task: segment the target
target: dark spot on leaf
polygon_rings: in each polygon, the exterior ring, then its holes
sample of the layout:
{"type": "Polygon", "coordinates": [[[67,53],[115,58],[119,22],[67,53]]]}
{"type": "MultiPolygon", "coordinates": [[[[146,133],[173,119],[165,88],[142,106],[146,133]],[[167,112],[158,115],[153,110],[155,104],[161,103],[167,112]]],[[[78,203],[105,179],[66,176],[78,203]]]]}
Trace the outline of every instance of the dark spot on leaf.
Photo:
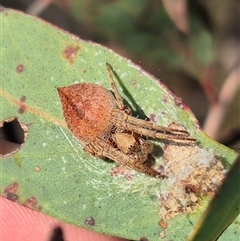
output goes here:
{"type": "Polygon", "coordinates": [[[182,181],[184,187],[185,193],[189,194],[192,193],[200,193],[200,188],[195,185],[188,183],[184,183],[186,182],[182,181]]]}
{"type": "Polygon", "coordinates": [[[6,196],[7,199],[11,201],[15,201],[18,200],[18,195],[13,193],[7,193],[6,196]]]}
{"type": "Polygon", "coordinates": [[[194,192],[192,188],[188,186],[185,187],[185,191],[187,194],[191,194],[189,193],[194,192]]]}
{"type": "Polygon", "coordinates": [[[161,113],[162,115],[166,115],[166,112],[165,111],[161,111],[161,113]]]}
{"type": "Polygon", "coordinates": [[[147,241],[149,240],[145,237],[141,237],[139,241],[147,241]]]}
{"type": "Polygon", "coordinates": [[[63,57],[67,59],[67,60],[70,64],[74,64],[73,63],[78,52],[80,48],[79,46],[68,46],[64,49],[63,53],[63,57]]]}
{"type": "Polygon", "coordinates": [[[137,81],[136,80],[132,80],[131,83],[132,86],[136,86],[137,85],[137,81]]]}
{"type": "Polygon", "coordinates": [[[181,98],[176,95],[174,95],[174,101],[176,105],[177,106],[181,106],[183,102],[181,98]]]}
{"type": "Polygon", "coordinates": [[[20,104],[19,102],[20,107],[18,111],[20,115],[21,114],[22,114],[26,111],[27,107],[24,102],[26,101],[26,96],[22,95],[20,98],[20,104]]]}
{"type": "Polygon", "coordinates": [[[24,69],[24,66],[22,64],[18,64],[20,65],[17,65],[16,70],[17,73],[22,73],[24,69]]]}
{"type": "Polygon", "coordinates": [[[183,213],[184,209],[183,211],[183,207],[179,206],[177,212],[179,213],[183,213]]]}
{"type": "Polygon", "coordinates": [[[35,197],[31,197],[31,198],[26,199],[24,203],[23,202],[23,206],[24,206],[33,210],[35,210],[37,205],[37,201],[35,197]]]}
{"type": "Polygon", "coordinates": [[[149,120],[155,123],[157,122],[157,118],[156,114],[152,113],[153,114],[150,114],[149,120]]]}
{"type": "Polygon", "coordinates": [[[1,157],[5,157],[10,155],[13,154],[19,150],[24,143],[25,142],[28,130],[27,127],[16,118],[12,117],[0,122],[0,139],[1,143],[0,148],[0,155],[1,157]]]}
{"type": "Polygon", "coordinates": [[[95,219],[92,217],[88,217],[84,222],[85,224],[91,226],[95,226],[95,219]]]}
{"type": "Polygon", "coordinates": [[[19,108],[18,112],[19,114],[23,114],[24,113],[26,108],[24,107],[26,106],[23,106],[19,108]],[[25,108],[22,108],[23,107],[25,108]]]}
{"type": "Polygon", "coordinates": [[[6,192],[6,198],[12,201],[16,201],[18,199],[18,195],[16,193],[18,189],[18,184],[17,182],[13,182],[13,183],[6,187],[4,191],[5,194],[6,192]]]}

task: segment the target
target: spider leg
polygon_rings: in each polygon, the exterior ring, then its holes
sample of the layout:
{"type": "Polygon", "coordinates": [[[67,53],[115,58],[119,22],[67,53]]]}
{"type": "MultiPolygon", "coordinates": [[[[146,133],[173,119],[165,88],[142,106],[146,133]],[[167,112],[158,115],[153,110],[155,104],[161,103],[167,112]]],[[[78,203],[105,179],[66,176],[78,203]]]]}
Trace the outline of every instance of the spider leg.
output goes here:
{"type": "Polygon", "coordinates": [[[91,154],[95,156],[104,157],[106,157],[122,165],[127,166],[137,171],[148,175],[154,177],[158,178],[159,177],[166,177],[166,175],[162,174],[155,170],[147,166],[140,162],[136,158],[136,160],[130,157],[126,154],[124,153],[120,150],[112,146],[104,140],[100,139],[102,138],[97,138],[95,141],[88,144],[84,147],[84,150],[91,154]]]}
{"type": "Polygon", "coordinates": [[[121,97],[119,93],[116,85],[114,81],[111,67],[107,62],[106,65],[110,81],[111,86],[115,96],[118,107],[120,110],[124,110],[125,108],[125,106],[121,97]]]}
{"type": "Polygon", "coordinates": [[[185,141],[195,142],[197,141],[193,138],[189,137],[189,133],[188,132],[184,130],[180,130],[166,127],[159,126],[154,123],[139,119],[129,115],[116,109],[112,111],[112,113],[115,125],[123,129],[124,129],[135,132],[142,135],[154,138],[156,138],[164,140],[185,141]]]}

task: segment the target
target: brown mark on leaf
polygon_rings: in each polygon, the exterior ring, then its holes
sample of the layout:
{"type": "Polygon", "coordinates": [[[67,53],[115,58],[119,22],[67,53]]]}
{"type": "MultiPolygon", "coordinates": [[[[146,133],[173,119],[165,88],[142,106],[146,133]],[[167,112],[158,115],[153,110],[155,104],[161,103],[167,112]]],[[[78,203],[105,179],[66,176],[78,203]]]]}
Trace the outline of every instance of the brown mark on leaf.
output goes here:
{"type": "Polygon", "coordinates": [[[36,210],[37,204],[37,200],[34,196],[32,197],[31,197],[25,200],[25,202],[23,203],[23,207],[24,206],[33,210],[36,210]]]}
{"type": "Polygon", "coordinates": [[[18,199],[18,195],[16,193],[18,189],[18,184],[17,182],[13,182],[13,183],[6,187],[4,191],[5,195],[6,193],[6,198],[12,201],[16,201],[18,199]]]}
{"type": "Polygon", "coordinates": [[[183,102],[181,98],[178,96],[174,94],[174,101],[176,105],[177,106],[181,106],[183,102]]]}
{"type": "Polygon", "coordinates": [[[7,199],[11,201],[17,201],[18,199],[18,195],[16,194],[11,193],[7,193],[6,196],[7,199]]]}
{"type": "Polygon", "coordinates": [[[151,122],[156,123],[157,123],[157,118],[156,114],[152,113],[151,115],[150,113],[149,119],[151,122]]]}
{"type": "Polygon", "coordinates": [[[20,98],[19,107],[20,105],[19,111],[18,109],[19,114],[22,114],[26,111],[27,107],[25,103],[26,99],[26,96],[22,95],[20,98]]]}
{"type": "Polygon", "coordinates": [[[23,72],[24,68],[23,64],[19,64],[18,66],[17,64],[16,71],[18,74],[19,74],[23,72]]]}
{"type": "Polygon", "coordinates": [[[16,193],[18,189],[19,186],[17,182],[13,182],[13,183],[6,187],[4,192],[7,193],[7,192],[10,193],[16,193]]]}
{"type": "Polygon", "coordinates": [[[167,224],[166,220],[162,219],[159,221],[159,226],[160,226],[164,229],[166,229],[168,226],[168,222],[167,224]]]}
{"type": "Polygon", "coordinates": [[[64,49],[63,53],[63,57],[70,63],[68,64],[73,64],[73,63],[80,48],[79,46],[68,46],[64,49]]]}
{"type": "Polygon", "coordinates": [[[92,217],[88,217],[84,222],[86,225],[91,226],[95,226],[95,219],[92,217]]]}

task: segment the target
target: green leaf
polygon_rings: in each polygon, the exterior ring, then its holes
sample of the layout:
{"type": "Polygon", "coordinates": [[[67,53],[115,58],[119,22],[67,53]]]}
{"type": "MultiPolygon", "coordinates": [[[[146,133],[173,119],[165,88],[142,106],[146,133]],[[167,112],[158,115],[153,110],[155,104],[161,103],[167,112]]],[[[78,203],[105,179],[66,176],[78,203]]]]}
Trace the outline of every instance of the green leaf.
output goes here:
{"type": "Polygon", "coordinates": [[[184,104],[156,79],[128,60],[99,45],[84,41],[45,22],[30,16],[11,10],[1,10],[1,60],[2,64],[1,73],[1,119],[2,125],[11,122],[15,117],[15,124],[26,129],[27,135],[25,140],[22,132],[20,143],[24,142],[20,150],[1,159],[0,171],[1,195],[36,210],[71,224],[107,234],[138,240],[143,237],[149,240],[159,240],[159,235],[167,240],[184,240],[203,211],[209,200],[206,196],[193,212],[178,211],[173,219],[162,221],[164,214],[161,213],[165,204],[160,200],[168,190],[163,188],[169,185],[169,179],[163,181],[131,170],[131,179],[123,175],[116,176],[110,175],[116,163],[95,158],[84,152],[78,142],[66,127],[63,117],[61,105],[56,88],[60,86],[66,86],[80,82],[93,82],[110,89],[109,79],[106,68],[106,62],[112,66],[118,78],[117,84],[120,92],[126,102],[132,107],[134,115],[145,116],[155,119],[159,125],[167,126],[173,122],[182,125],[200,145],[188,149],[186,154],[180,147],[163,145],[160,141],[153,140],[155,147],[154,156],[157,164],[163,164],[170,165],[163,158],[160,147],[171,154],[176,150],[176,161],[180,153],[185,155],[183,159],[186,163],[186,167],[200,159],[205,162],[212,158],[218,162],[222,161],[226,167],[230,165],[236,157],[236,153],[210,139],[199,129],[197,121],[184,104]],[[167,222],[167,229],[163,226],[167,222]]]}

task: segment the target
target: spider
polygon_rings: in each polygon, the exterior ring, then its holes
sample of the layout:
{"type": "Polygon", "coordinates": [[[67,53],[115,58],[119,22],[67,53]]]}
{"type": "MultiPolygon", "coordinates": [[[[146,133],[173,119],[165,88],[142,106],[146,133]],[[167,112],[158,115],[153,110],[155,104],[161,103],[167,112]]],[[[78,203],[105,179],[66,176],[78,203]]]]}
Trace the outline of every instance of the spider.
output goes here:
{"type": "Polygon", "coordinates": [[[90,154],[97,157],[106,157],[122,165],[126,166],[153,177],[165,177],[165,175],[150,167],[146,163],[148,156],[153,151],[153,146],[151,142],[143,138],[142,136],[178,142],[182,141],[192,143],[196,140],[190,137],[188,131],[159,126],[154,123],[133,117],[129,108],[125,106],[114,81],[113,76],[113,71],[109,64],[106,65],[113,93],[105,88],[99,85],[91,83],[81,83],[65,87],[58,87],[57,90],[61,101],[64,117],[68,127],[72,133],[79,141],[85,151],[90,154]]]}

